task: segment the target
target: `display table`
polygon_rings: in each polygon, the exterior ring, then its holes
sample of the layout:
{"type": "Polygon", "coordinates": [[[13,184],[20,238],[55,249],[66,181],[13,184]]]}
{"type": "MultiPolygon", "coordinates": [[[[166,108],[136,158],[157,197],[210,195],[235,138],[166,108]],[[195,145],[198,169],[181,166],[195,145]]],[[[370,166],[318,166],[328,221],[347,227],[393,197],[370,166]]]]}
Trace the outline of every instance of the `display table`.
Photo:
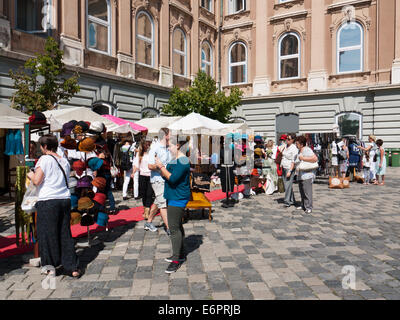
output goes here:
{"type": "Polygon", "coordinates": [[[204,216],[205,209],[209,209],[209,221],[213,220],[212,213],[212,205],[210,201],[205,197],[204,193],[191,191],[191,199],[186,206],[186,210],[187,214],[189,214],[189,210],[200,210],[201,208],[202,212],[203,216],[204,216]]]}

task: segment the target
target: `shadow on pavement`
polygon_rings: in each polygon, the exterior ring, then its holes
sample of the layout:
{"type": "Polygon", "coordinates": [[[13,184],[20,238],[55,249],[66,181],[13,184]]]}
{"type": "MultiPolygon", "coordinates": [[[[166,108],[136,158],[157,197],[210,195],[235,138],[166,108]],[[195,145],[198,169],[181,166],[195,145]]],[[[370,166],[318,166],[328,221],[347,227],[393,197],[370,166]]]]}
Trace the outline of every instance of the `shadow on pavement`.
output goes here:
{"type": "Polygon", "coordinates": [[[184,241],[185,249],[187,255],[196,250],[203,244],[203,236],[201,235],[191,235],[187,237],[186,237],[184,241]]]}

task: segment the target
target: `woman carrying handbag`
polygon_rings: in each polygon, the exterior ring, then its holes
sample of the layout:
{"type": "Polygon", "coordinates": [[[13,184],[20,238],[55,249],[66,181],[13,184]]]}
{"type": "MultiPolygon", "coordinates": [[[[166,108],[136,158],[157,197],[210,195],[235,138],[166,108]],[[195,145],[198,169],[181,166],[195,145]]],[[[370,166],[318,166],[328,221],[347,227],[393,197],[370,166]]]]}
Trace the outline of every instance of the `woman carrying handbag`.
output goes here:
{"type": "Polygon", "coordinates": [[[36,204],[37,214],[37,231],[40,257],[42,268],[42,273],[48,273],[47,267],[51,266],[55,268],[62,266],[66,274],[75,278],[81,277],[81,272],[78,267],[79,261],[75,251],[75,244],[70,231],[71,208],[70,193],[68,183],[68,178],[70,174],[70,166],[67,160],[61,157],[57,154],[58,141],[56,136],[52,135],[44,135],[39,140],[40,147],[43,154],[36,165],[34,172],[30,172],[27,176],[38,189],[38,200],[36,204]]]}
{"type": "Polygon", "coordinates": [[[318,158],[310,148],[306,146],[307,139],[303,136],[296,137],[296,145],[299,150],[299,154],[296,161],[297,165],[299,185],[299,189],[301,196],[301,200],[302,206],[297,209],[303,209],[307,214],[311,214],[313,208],[312,189],[312,185],[315,178],[315,171],[318,167],[318,158]]]}

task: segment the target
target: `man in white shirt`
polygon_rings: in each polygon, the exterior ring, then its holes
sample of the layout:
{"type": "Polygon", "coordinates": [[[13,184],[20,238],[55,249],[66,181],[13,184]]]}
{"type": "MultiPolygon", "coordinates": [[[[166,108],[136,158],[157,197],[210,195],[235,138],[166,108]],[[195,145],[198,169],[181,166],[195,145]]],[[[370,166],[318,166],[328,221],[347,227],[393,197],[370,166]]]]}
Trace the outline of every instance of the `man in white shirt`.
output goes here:
{"type": "Polygon", "coordinates": [[[165,182],[160,173],[156,165],[156,157],[166,166],[172,159],[171,155],[168,149],[169,137],[170,139],[169,129],[163,127],[160,131],[160,138],[158,142],[152,144],[151,148],[149,152],[149,163],[148,167],[151,171],[151,176],[150,180],[155,196],[154,204],[151,208],[149,216],[148,222],[145,223],[144,228],[145,230],[149,230],[153,232],[157,231],[157,228],[152,224],[152,220],[156,213],[158,209],[160,209],[161,217],[164,222],[166,229],[167,234],[169,235],[169,230],[167,218],[167,202],[164,196],[164,188],[165,182]]]}

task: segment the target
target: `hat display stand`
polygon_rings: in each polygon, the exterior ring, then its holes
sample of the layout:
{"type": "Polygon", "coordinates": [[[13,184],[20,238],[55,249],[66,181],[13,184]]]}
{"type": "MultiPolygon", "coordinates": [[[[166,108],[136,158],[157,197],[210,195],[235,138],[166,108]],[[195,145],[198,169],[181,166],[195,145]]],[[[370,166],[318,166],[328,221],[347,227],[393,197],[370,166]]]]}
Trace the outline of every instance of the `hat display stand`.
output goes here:
{"type": "MultiPolygon", "coordinates": [[[[90,225],[87,226],[87,235],[85,240],[83,241],[78,241],[75,246],[77,248],[90,248],[94,246],[96,246],[102,243],[98,238],[99,237],[95,236],[92,238],[91,239],[90,230],[90,225]]],[[[84,159],[86,165],[87,163],[87,154],[88,153],[84,152],[84,159]]],[[[85,177],[87,174],[87,168],[86,166],[84,173],[85,177]]],[[[86,132],[80,135],[83,135],[86,139],[87,135],[86,132]]],[[[93,222],[91,225],[92,225],[95,223],[93,222]]],[[[108,228],[105,230],[108,231],[108,228]]]]}

